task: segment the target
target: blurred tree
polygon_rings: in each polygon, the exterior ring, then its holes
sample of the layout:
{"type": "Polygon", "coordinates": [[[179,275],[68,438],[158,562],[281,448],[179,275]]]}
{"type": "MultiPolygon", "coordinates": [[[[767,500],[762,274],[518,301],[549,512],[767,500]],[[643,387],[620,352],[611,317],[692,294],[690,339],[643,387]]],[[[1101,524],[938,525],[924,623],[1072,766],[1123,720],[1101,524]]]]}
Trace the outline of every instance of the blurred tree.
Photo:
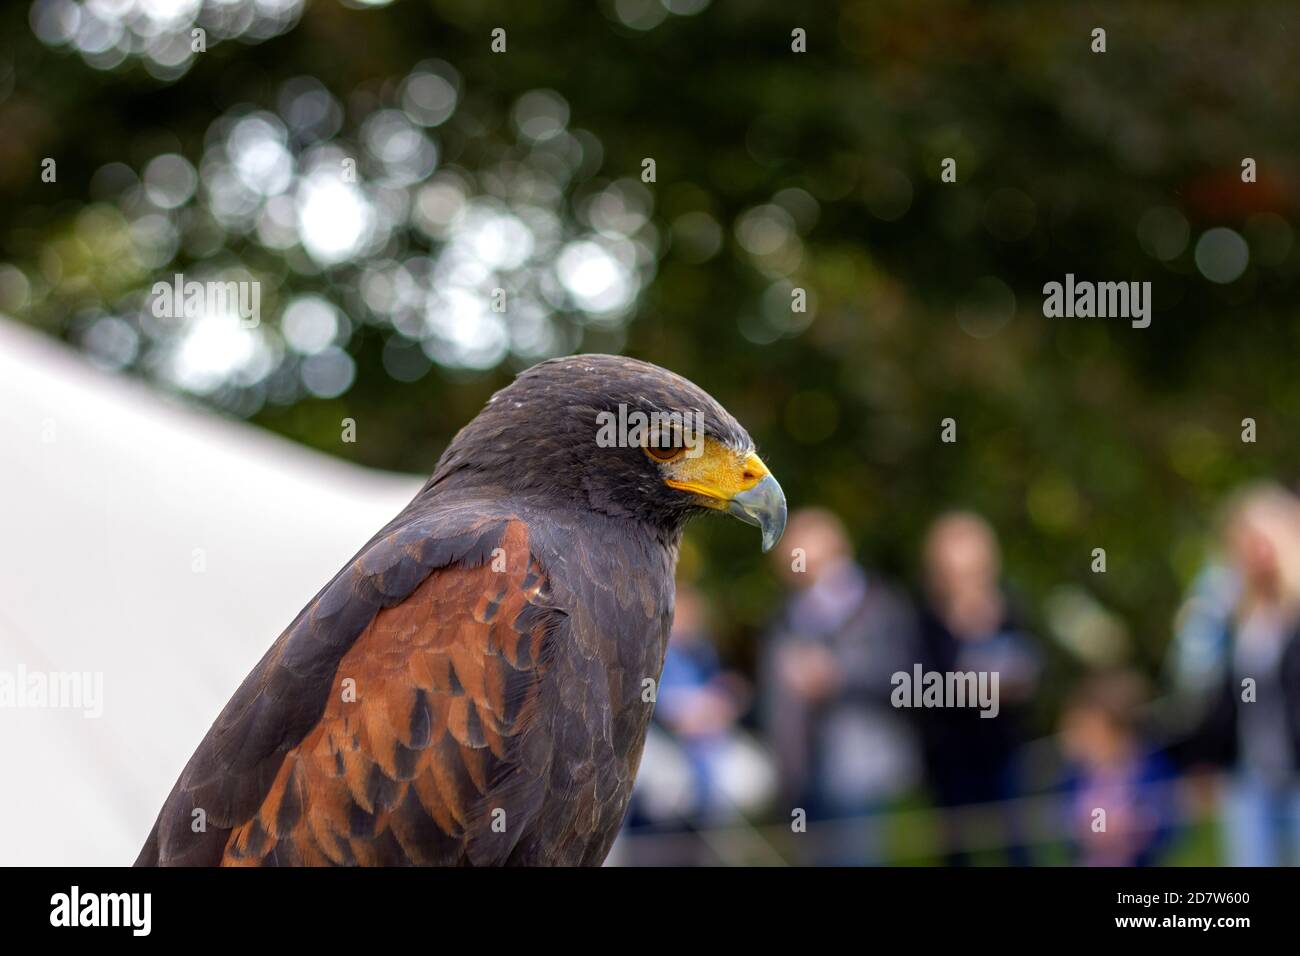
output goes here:
{"type": "MultiPolygon", "coordinates": [[[[1299,478],[1296,242],[1300,87],[1293,82],[1300,10],[1288,3],[1002,4],[920,0],[815,5],[696,0],[518,3],[472,0],[347,5],[336,0],[153,3],[43,0],[0,12],[0,310],[75,342],[106,366],[134,371],[310,445],[375,466],[427,471],[450,436],[515,369],[560,351],[619,350],[674,368],[709,389],[751,427],[794,505],[819,502],[843,513],[871,563],[910,572],[922,528],[943,507],[966,504],[987,514],[1003,536],[1011,576],[1036,606],[1066,584],[1086,590],[1127,619],[1138,661],[1155,661],[1218,498],[1247,475],[1299,478]],[[222,316],[161,319],[150,311],[149,290],[175,273],[261,283],[263,323],[250,331],[222,316]],[[1153,282],[1155,315],[1147,330],[1120,320],[1043,318],[1042,286],[1070,274],[1089,280],[1153,282]],[[1107,28],[1108,52],[1090,51],[1092,28],[1107,28]],[[1107,549],[1107,573],[1090,571],[1093,548],[1107,549]],[[1257,420],[1258,442],[1240,440],[1245,417],[1257,420]],[[1243,158],[1257,161],[1257,182],[1242,183],[1243,158]],[[342,419],[357,421],[357,442],[341,441],[342,419]],[[940,441],[942,419],[956,420],[956,442],[940,441]],[[807,53],[791,49],[794,29],[806,30],[807,53]],[[205,29],[206,52],[192,52],[194,27],[205,29]],[[57,161],[56,181],[41,179],[44,159],[57,161]],[[506,52],[491,50],[495,28],[505,29],[506,52]]],[[[702,523],[691,562],[724,607],[725,637],[740,654],[774,603],[775,586],[744,529],[702,523]]]]}

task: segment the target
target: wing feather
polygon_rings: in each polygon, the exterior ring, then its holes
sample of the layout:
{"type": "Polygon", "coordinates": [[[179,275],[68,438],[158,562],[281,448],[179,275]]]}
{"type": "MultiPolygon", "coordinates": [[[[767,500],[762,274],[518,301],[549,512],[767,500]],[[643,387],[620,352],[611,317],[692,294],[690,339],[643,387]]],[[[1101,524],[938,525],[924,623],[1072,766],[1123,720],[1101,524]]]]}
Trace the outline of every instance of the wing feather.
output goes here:
{"type": "Polygon", "coordinates": [[[544,801],[551,762],[550,723],[535,720],[551,642],[568,623],[564,613],[548,605],[547,577],[530,550],[528,525],[512,517],[439,530],[440,516],[387,528],[303,610],[236,692],[181,775],[136,865],[344,865],[504,863],[544,801]],[[203,810],[207,829],[195,832],[196,810],[203,810]]]}

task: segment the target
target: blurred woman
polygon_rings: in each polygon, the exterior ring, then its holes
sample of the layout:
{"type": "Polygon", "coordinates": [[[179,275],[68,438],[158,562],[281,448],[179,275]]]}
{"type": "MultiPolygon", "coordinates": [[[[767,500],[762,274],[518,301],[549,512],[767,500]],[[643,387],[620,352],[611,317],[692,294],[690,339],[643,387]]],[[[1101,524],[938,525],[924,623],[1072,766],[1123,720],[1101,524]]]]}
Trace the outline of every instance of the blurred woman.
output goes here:
{"type": "Polygon", "coordinates": [[[1300,502],[1283,488],[1269,484],[1254,486],[1235,496],[1227,509],[1222,534],[1223,550],[1239,583],[1237,600],[1226,626],[1225,659],[1221,662],[1219,691],[1197,735],[1200,753],[1229,768],[1224,807],[1227,858],[1234,865],[1265,866],[1300,862],[1300,670],[1300,502]]]}

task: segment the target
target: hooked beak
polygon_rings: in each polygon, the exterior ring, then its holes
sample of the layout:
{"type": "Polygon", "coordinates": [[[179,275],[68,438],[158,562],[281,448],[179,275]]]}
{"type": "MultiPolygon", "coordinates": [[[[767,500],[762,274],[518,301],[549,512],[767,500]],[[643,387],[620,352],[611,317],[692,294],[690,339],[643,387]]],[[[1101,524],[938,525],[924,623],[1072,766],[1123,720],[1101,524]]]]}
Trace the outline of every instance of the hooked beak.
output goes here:
{"type": "Polygon", "coordinates": [[[784,532],[787,516],[787,506],[785,497],[779,484],[771,474],[767,474],[760,482],[751,489],[737,493],[730,500],[727,506],[727,512],[745,522],[759,527],[762,533],[762,552],[768,553],[779,540],[784,532]]]}
{"type": "Polygon", "coordinates": [[[699,506],[726,512],[762,530],[762,552],[769,552],[781,537],[786,524],[787,510],[785,497],[779,484],[758,456],[752,452],[737,452],[711,438],[705,438],[697,454],[663,464],[666,485],[692,495],[699,506]]]}

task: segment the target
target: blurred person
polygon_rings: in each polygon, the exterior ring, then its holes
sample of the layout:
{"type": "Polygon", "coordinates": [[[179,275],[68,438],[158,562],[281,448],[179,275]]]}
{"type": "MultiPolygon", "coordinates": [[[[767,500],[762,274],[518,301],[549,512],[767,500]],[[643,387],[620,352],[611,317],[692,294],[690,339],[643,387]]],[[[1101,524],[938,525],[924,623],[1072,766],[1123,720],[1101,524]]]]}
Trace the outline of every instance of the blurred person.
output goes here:
{"type": "Polygon", "coordinates": [[[690,584],[677,584],[674,618],[653,716],[622,836],[616,846],[616,862],[635,865],[709,865],[717,863],[716,848],[709,840],[684,839],[698,829],[729,825],[763,812],[776,791],[776,775],[771,756],[740,723],[754,697],[750,683],[738,673],[722,666],[710,631],[710,607],[702,593],[690,584]]]}
{"type": "Polygon", "coordinates": [[[786,546],[776,553],[776,566],[791,592],[771,626],[766,640],[761,683],[765,724],[776,752],[784,798],[807,812],[814,861],[829,865],[851,865],[879,861],[881,854],[879,834],[868,816],[914,783],[918,766],[917,743],[908,721],[890,705],[891,675],[915,661],[915,620],[909,605],[895,590],[854,562],[849,536],[839,518],[825,509],[809,508],[794,512],[787,527],[786,546]]]}
{"type": "Polygon", "coordinates": [[[1221,548],[1239,584],[1237,598],[1224,627],[1216,690],[1192,740],[1192,757],[1220,765],[1228,771],[1224,800],[1224,829],[1226,858],[1232,865],[1259,866],[1300,863],[1300,661],[1300,502],[1289,492],[1273,483],[1248,487],[1230,499],[1221,528],[1221,548]]]}
{"type": "Polygon", "coordinates": [[[1175,689],[1190,697],[1203,696],[1218,686],[1230,648],[1231,620],[1241,592],[1241,581],[1236,569],[1220,556],[1216,556],[1204,564],[1194,578],[1187,597],[1179,609],[1165,666],[1165,673],[1175,689]]]}
{"type": "MultiPolygon", "coordinates": [[[[1016,758],[1024,741],[1023,715],[1040,682],[1040,656],[1032,639],[1025,633],[1001,583],[1001,560],[998,539],[987,521],[975,513],[958,511],[942,515],[929,526],[923,549],[924,599],[920,628],[924,669],[941,673],[982,672],[998,674],[999,704],[998,715],[990,720],[973,708],[941,707],[922,711],[928,773],[937,804],[949,812],[944,814],[950,866],[969,863],[965,848],[975,835],[966,814],[952,812],[955,808],[1014,800],[1022,794],[1016,758]]],[[[1001,813],[1010,863],[1021,865],[1029,862],[1019,842],[1014,808],[1001,813]]]]}
{"type": "Polygon", "coordinates": [[[1185,778],[1191,802],[1189,814],[1197,820],[1218,814],[1221,794],[1213,773],[1213,764],[1222,762],[1221,747],[1205,745],[1207,716],[1219,707],[1231,650],[1232,621],[1241,592],[1240,574],[1219,549],[1204,560],[1175,616],[1172,638],[1165,654],[1161,676],[1170,693],[1157,703],[1163,735],[1174,743],[1170,751],[1188,772],[1185,778]]]}
{"type": "Polygon", "coordinates": [[[656,703],[655,719],[678,742],[691,768],[692,792],[687,814],[698,822],[718,823],[733,819],[743,812],[756,812],[773,794],[773,774],[769,759],[740,725],[740,718],[749,709],[753,694],[750,685],[739,673],[722,668],[708,625],[709,608],[703,595],[691,585],[677,586],[674,619],[656,703]]]}
{"type": "Polygon", "coordinates": [[[1060,742],[1068,767],[1065,787],[1067,794],[1067,830],[1075,861],[1086,866],[1145,866],[1154,863],[1174,831],[1173,764],[1146,739],[1140,727],[1139,711],[1148,698],[1145,682],[1135,673],[1120,671],[1090,677],[1069,697],[1061,717],[1060,742]]]}

